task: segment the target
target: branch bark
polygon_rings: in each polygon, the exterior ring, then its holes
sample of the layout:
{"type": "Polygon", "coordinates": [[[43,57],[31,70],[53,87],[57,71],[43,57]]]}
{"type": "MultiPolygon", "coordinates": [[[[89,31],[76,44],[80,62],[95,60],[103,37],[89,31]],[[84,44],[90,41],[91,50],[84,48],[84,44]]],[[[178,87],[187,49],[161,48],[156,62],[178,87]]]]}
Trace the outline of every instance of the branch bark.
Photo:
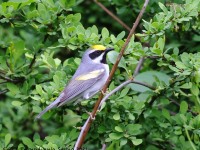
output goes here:
{"type": "Polygon", "coordinates": [[[98,99],[95,105],[91,114],[91,117],[88,118],[86,122],[82,128],[81,132],[75,145],[74,149],[77,150],[81,148],[83,144],[87,134],[93,121],[91,118],[95,117],[95,116],[100,104],[103,97],[103,91],[105,94],[107,87],[108,87],[113,76],[123,55],[126,48],[129,43],[131,38],[135,31],[135,30],[137,27],[148,4],[149,0],[145,0],[145,2],[142,9],[141,10],[131,30],[123,47],[122,47],[117,59],[114,65],[113,66],[109,76],[106,82],[98,99]]]}
{"type": "Polygon", "coordinates": [[[110,11],[101,3],[96,0],[93,1],[99,6],[107,13],[115,20],[120,24],[126,29],[129,31],[131,31],[131,28],[127,25],[115,15],[110,11]]]}

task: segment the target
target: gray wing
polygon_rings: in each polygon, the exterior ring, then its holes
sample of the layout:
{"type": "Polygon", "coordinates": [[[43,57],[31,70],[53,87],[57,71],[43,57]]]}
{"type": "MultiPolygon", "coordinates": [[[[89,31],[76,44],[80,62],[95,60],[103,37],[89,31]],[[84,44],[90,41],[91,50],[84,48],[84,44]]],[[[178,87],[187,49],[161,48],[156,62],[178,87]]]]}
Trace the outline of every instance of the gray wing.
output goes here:
{"type": "Polygon", "coordinates": [[[72,78],[72,79],[69,83],[65,88],[62,93],[63,93],[63,96],[62,96],[58,105],[59,106],[60,106],[66,103],[75,98],[85,91],[93,85],[100,79],[104,76],[105,72],[105,68],[99,65],[95,65],[95,66],[87,64],[81,64],[72,78]],[[78,78],[82,76],[87,75],[89,72],[93,72],[98,70],[104,70],[100,73],[94,78],[89,79],[85,80],[75,80],[78,78]]]}
{"type": "Polygon", "coordinates": [[[97,65],[94,66],[89,64],[84,64],[82,63],[79,67],[69,83],[65,88],[58,98],[54,101],[41,112],[37,116],[35,119],[38,119],[45,113],[49,110],[57,106],[60,106],[66,103],[80,95],[83,92],[93,85],[100,79],[102,78],[105,73],[105,69],[101,66],[97,64],[97,65]],[[103,71],[93,78],[85,80],[75,80],[76,78],[85,77],[87,77],[83,75],[87,75],[88,72],[92,72],[98,70],[103,70],[103,71]]]}

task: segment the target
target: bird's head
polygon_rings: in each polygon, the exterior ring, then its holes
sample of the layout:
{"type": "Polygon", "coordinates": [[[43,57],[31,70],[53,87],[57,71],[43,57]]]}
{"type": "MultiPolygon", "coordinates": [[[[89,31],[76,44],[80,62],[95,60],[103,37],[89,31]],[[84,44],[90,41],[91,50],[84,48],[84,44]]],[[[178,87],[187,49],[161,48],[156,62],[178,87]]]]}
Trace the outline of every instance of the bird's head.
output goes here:
{"type": "Polygon", "coordinates": [[[90,62],[101,64],[101,63],[105,64],[107,63],[106,61],[106,57],[107,53],[115,49],[113,48],[106,48],[105,46],[101,45],[95,45],[91,46],[88,50],[87,49],[83,56],[83,59],[81,60],[86,61],[92,61],[90,62]]]}

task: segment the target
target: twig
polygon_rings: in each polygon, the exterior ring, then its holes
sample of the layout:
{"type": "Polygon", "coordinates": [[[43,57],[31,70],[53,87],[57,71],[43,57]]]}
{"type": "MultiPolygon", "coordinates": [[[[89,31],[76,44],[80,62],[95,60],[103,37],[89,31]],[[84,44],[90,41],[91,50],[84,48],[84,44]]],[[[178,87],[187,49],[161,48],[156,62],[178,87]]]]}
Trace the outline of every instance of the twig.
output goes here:
{"type": "Polygon", "coordinates": [[[10,90],[6,89],[2,91],[0,91],[0,95],[2,95],[8,92],[10,90]]]}
{"type": "Polygon", "coordinates": [[[144,57],[141,57],[137,65],[133,75],[135,77],[139,72],[141,68],[144,61],[144,57]]]}
{"type": "Polygon", "coordinates": [[[93,1],[98,5],[107,13],[115,20],[120,24],[126,29],[129,31],[131,31],[131,28],[127,25],[115,15],[110,11],[101,3],[96,0],[93,1]]]}
{"type": "Polygon", "coordinates": [[[103,144],[102,146],[102,150],[106,150],[106,144],[103,144]]]}
{"type": "MultiPolygon", "coordinates": [[[[180,104],[176,101],[173,99],[166,96],[167,100],[168,99],[173,103],[179,107],[180,107],[180,104]]],[[[190,106],[188,106],[188,110],[186,110],[196,116],[197,115],[199,114],[197,113],[192,111],[190,106]]]]}
{"type": "Polygon", "coordinates": [[[153,90],[155,90],[155,88],[145,83],[140,82],[138,81],[134,81],[134,78],[133,78],[131,79],[130,79],[124,82],[117,87],[106,95],[101,101],[100,105],[99,106],[99,110],[101,106],[111,95],[112,95],[116,92],[118,91],[125,86],[131,83],[133,83],[141,85],[149,88],[153,90]]]}
{"type": "MultiPolygon", "coordinates": [[[[114,65],[113,66],[109,76],[102,90],[105,94],[107,87],[108,87],[113,76],[123,55],[126,48],[129,43],[131,38],[135,31],[136,27],[137,27],[148,4],[149,0],[145,0],[145,2],[142,9],[141,10],[129,34],[125,43],[122,48],[114,65]]],[[[82,128],[81,132],[75,145],[75,150],[80,149],[82,147],[83,143],[91,125],[93,120],[90,118],[95,117],[95,116],[100,104],[103,97],[103,93],[101,92],[97,101],[95,104],[95,105],[91,114],[91,117],[88,118],[86,122],[82,128]]]]}
{"type": "Polygon", "coordinates": [[[29,68],[30,70],[35,62],[36,58],[36,54],[34,54],[34,56],[29,66],[29,68]]]}
{"type": "Polygon", "coordinates": [[[14,83],[18,82],[18,80],[14,80],[0,74],[0,79],[3,79],[9,82],[13,82],[14,83]]]}
{"type": "Polygon", "coordinates": [[[2,81],[4,82],[0,82],[0,84],[3,84],[8,82],[6,81],[2,81]]]}

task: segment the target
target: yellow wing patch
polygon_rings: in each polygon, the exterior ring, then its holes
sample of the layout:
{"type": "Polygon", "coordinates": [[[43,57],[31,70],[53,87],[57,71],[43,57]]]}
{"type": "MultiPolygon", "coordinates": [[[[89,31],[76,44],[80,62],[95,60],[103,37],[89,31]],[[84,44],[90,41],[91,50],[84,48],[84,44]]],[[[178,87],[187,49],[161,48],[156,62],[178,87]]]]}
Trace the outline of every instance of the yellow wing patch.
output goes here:
{"type": "Polygon", "coordinates": [[[104,69],[102,69],[98,70],[92,71],[86,74],[79,76],[76,78],[74,79],[77,80],[87,80],[98,77],[103,71],[104,73],[104,69]]]}
{"type": "Polygon", "coordinates": [[[101,45],[95,45],[91,46],[92,49],[99,50],[105,50],[107,48],[105,46],[101,45]]]}

